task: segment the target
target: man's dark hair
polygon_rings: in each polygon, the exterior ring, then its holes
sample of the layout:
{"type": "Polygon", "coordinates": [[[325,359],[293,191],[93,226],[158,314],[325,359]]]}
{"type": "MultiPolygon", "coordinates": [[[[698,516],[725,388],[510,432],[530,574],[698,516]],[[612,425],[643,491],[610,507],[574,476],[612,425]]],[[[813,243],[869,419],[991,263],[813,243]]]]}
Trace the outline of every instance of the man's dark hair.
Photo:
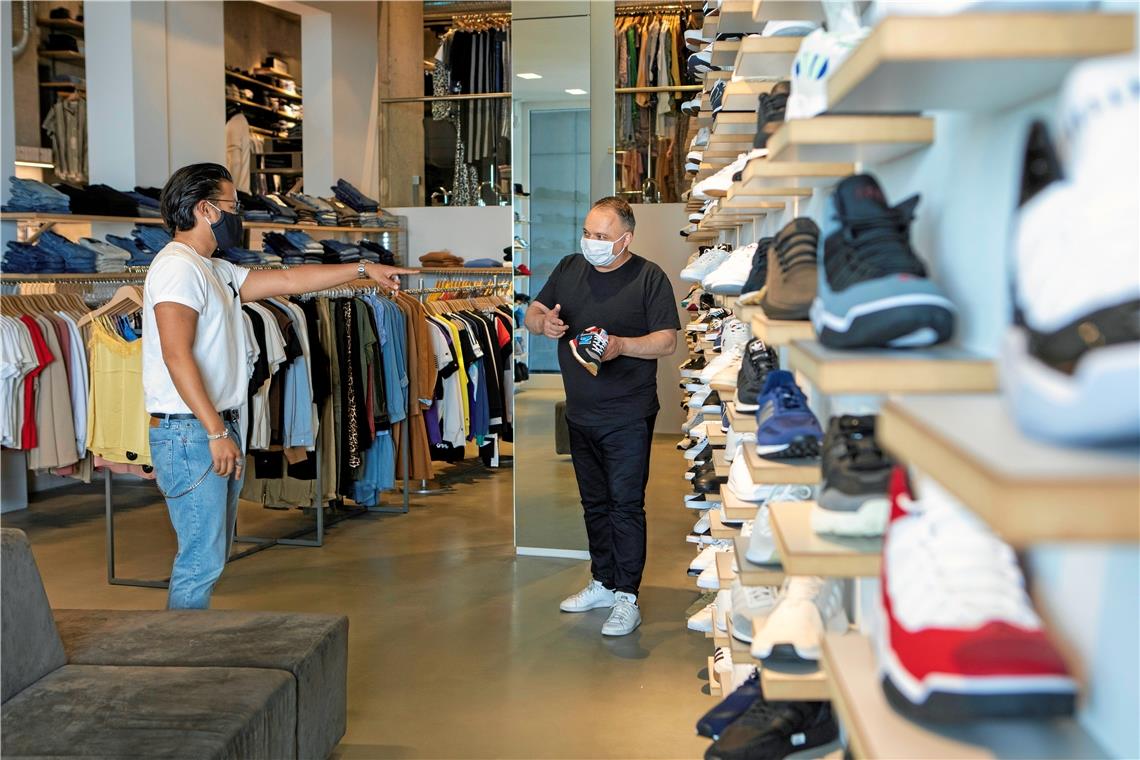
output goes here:
{"type": "Polygon", "coordinates": [[[192,229],[195,225],[194,209],[197,203],[203,200],[217,198],[221,181],[233,181],[230,173],[225,166],[213,163],[200,163],[185,166],[179,169],[169,178],[162,191],[160,201],[161,214],[168,232],[186,231],[192,229]]]}
{"type": "Polygon", "coordinates": [[[627,230],[633,232],[636,226],[636,222],[631,205],[626,201],[616,196],[608,196],[595,201],[590,210],[601,208],[611,211],[618,216],[627,230]]]}

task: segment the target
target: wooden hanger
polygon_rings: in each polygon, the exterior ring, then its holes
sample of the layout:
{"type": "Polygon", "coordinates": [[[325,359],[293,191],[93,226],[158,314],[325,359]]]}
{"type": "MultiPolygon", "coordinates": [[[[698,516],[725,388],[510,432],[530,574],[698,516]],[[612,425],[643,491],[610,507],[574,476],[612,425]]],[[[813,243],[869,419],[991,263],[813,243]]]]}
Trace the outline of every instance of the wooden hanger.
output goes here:
{"type": "Polygon", "coordinates": [[[82,327],[94,319],[106,317],[123,316],[143,310],[143,293],[141,287],[133,285],[127,285],[119,288],[111,299],[104,305],[83,315],[78,321],[78,325],[82,327]]]}

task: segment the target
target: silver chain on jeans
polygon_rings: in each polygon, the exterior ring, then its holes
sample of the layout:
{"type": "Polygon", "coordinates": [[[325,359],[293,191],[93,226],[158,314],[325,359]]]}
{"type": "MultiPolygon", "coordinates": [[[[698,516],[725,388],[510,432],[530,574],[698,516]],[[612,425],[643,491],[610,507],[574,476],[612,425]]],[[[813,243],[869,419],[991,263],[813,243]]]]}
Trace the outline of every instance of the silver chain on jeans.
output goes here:
{"type": "Polygon", "coordinates": [[[159,486],[156,479],[156,485],[162,496],[167,499],[175,499],[180,498],[190,493],[202,484],[208,476],[213,468],[212,461],[204,473],[190,487],[178,494],[174,495],[170,495],[164,492],[160,485],[159,486]]]}

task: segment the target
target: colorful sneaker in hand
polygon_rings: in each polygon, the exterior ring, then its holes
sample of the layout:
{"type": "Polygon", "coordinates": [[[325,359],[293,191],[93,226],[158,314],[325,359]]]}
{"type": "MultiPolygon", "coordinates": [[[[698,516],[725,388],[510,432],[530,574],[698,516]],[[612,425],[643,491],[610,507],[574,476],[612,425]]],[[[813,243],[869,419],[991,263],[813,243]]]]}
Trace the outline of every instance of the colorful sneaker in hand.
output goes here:
{"type": "Polygon", "coordinates": [[[602,358],[608,345],[609,337],[605,330],[592,326],[581,333],[571,342],[570,347],[575,359],[591,374],[596,376],[602,362],[602,358]]]}

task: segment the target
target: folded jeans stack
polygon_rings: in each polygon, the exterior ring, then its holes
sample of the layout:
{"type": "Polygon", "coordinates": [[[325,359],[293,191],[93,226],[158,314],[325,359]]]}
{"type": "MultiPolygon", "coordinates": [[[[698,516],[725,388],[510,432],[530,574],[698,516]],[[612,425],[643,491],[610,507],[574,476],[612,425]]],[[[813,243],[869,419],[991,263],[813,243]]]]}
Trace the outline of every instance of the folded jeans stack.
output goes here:
{"type": "Polygon", "coordinates": [[[95,263],[95,271],[101,273],[119,273],[125,271],[131,256],[129,252],[119,247],[98,239],[85,237],[78,240],[79,244],[95,252],[96,256],[95,263]]]}
{"type": "Polygon", "coordinates": [[[164,229],[160,227],[147,225],[136,225],[131,234],[143,249],[144,248],[152,254],[156,254],[172,241],[172,236],[164,229]]]}
{"type": "Polygon", "coordinates": [[[43,183],[34,180],[11,177],[9,201],[3,210],[60,214],[70,213],[70,200],[68,196],[52,187],[43,183]]]}
{"type": "Polygon", "coordinates": [[[323,248],[325,263],[355,263],[361,261],[361,250],[355,245],[333,240],[323,240],[319,242],[323,248]]]}
{"type": "Polygon", "coordinates": [[[439,268],[462,267],[464,264],[464,260],[448,251],[433,251],[419,257],[422,266],[426,268],[439,268]]]}
{"type": "Polygon", "coordinates": [[[271,211],[272,221],[276,223],[293,224],[298,223],[298,217],[296,211],[279,196],[275,194],[269,194],[260,197],[271,211]]]}
{"type": "Polygon", "coordinates": [[[218,249],[217,257],[242,266],[259,266],[266,263],[262,255],[255,251],[243,248],[230,248],[228,249],[218,249]]]}
{"type": "Polygon", "coordinates": [[[136,191],[128,191],[123,193],[137,202],[137,215],[141,217],[154,218],[161,218],[160,201],[136,191]]]}
{"type": "Polygon", "coordinates": [[[152,262],[154,254],[139,244],[132,238],[119,236],[108,234],[106,237],[107,242],[128,252],[130,257],[127,263],[128,266],[149,266],[152,262]]]}
{"type": "Polygon", "coordinates": [[[325,262],[325,251],[321,244],[306,233],[300,230],[289,230],[284,233],[285,238],[301,252],[303,260],[296,263],[317,264],[325,262]]]}
{"type": "Polygon", "coordinates": [[[477,258],[479,259],[468,260],[463,263],[464,268],[488,268],[501,267],[504,265],[500,261],[488,258],[477,258]]]}
{"type": "Polygon", "coordinates": [[[303,247],[295,245],[284,234],[275,232],[268,232],[262,238],[263,251],[268,255],[277,256],[284,265],[293,266],[305,263],[305,252],[303,247]]]}
{"type": "Polygon", "coordinates": [[[70,198],[71,213],[104,216],[135,217],[138,213],[138,203],[134,198],[120,191],[103,184],[93,184],[86,187],[78,187],[61,183],[55,187],[70,198]]]}
{"type": "Polygon", "coordinates": [[[56,233],[49,230],[43,232],[38,239],[37,244],[40,249],[61,257],[65,266],[65,273],[94,273],[96,269],[96,256],[95,252],[83,246],[76,244],[56,233]]]}
{"type": "Polygon", "coordinates": [[[354,209],[335,197],[331,197],[323,199],[332,209],[336,216],[336,222],[337,226],[345,226],[356,227],[361,225],[359,213],[354,209]]]}
{"type": "Polygon", "coordinates": [[[273,222],[276,208],[261,197],[237,191],[238,199],[242,206],[242,216],[246,221],[257,222],[273,222]]]}
{"type": "Polygon", "coordinates": [[[382,264],[395,266],[396,262],[395,255],[386,247],[372,240],[362,239],[358,244],[362,250],[362,255],[371,254],[376,256],[375,261],[382,264]]]}
{"type": "Polygon", "coordinates": [[[60,274],[65,272],[66,265],[62,256],[37,246],[13,241],[9,241],[2,260],[0,260],[0,270],[6,273],[60,274]]]}

